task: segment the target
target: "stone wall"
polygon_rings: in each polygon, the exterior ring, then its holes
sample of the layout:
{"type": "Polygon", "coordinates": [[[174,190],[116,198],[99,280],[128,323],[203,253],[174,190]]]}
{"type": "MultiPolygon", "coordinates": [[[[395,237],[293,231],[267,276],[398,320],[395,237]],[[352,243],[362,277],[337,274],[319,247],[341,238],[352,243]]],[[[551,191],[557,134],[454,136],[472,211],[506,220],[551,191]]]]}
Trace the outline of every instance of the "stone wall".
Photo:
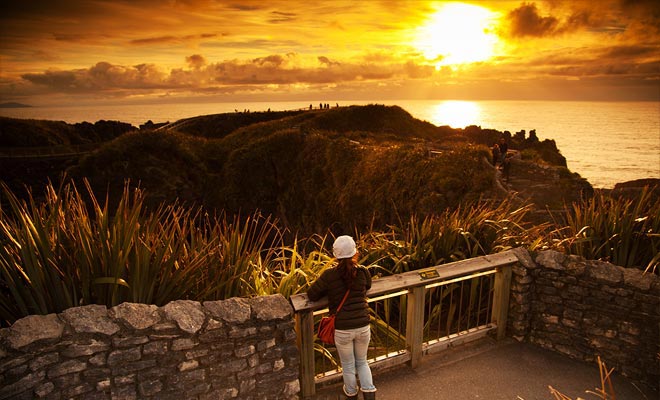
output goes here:
{"type": "Polygon", "coordinates": [[[93,305],[69,309],[59,314],[29,316],[0,331],[0,399],[176,399],[296,399],[299,391],[299,358],[291,306],[283,296],[275,295],[250,299],[237,298],[202,303],[186,300],[174,301],[160,308],[152,305],[124,303],[108,310],[105,306],[93,305]]]}
{"type": "Polygon", "coordinates": [[[525,340],[576,359],[594,362],[599,355],[607,366],[626,376],[649,383],[658,390],[660,375],[660,277],[653,274],[645,274],[640,270],[620,267],[603,261],[587,261],[580,257],[570,256],[554,251],[539,252],[534,259],[524,250],[517,249],[517,253],[520,263],[513,268],[512,292],[507,330],[510,335],[519,340],[525,340]]]}

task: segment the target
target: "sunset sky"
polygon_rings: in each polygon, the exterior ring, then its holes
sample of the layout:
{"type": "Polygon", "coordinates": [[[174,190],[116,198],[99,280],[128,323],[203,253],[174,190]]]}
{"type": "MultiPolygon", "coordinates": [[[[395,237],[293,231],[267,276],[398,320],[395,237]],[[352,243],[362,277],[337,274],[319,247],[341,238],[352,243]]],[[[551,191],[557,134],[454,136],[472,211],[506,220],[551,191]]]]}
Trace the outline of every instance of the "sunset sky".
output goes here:
{"type": "Polygon", "coordinates": [[[317,99],[321,96],[334,100],[439,99],[651,100],[660,102],[660,2],[624,0],[532,1],[473,1],[467,2],[413,1],[181,0],[78,0],[23,0],[3,3],[0,15],[0,102],[12,101],[40,105],[88,102],[240,101],[317,99]]]}

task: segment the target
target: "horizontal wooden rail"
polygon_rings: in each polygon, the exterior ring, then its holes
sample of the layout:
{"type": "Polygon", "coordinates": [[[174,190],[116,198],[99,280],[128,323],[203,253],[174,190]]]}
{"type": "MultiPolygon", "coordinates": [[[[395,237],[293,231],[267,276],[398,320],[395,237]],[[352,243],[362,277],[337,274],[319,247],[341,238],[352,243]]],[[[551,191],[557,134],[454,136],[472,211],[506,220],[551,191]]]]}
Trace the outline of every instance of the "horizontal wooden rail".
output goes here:
{"type": "MultiPolygon", "coordinates": [[[[517,262],[518,260],[513,251],[505,251],[505,252],[439,265],[433,267],[420,270],[407,272],[395,275],[378,278],[373,280],[371,289],[367,292],[367,296],[371,298],[395,291],[428,285],[434,283],[507,265],[517,262]],[[423,280],[421,273],[423,272],[430,276],[432,271],[437,272],[437,277],[431,277],[423,280]]],[[[327,307],[327,298],[323,298],[317,301],[310,301],[306,293],[302,293],[291,296],[290,300],[295,312],[299,312],[307,310],[315,310],[327,307]]]]}

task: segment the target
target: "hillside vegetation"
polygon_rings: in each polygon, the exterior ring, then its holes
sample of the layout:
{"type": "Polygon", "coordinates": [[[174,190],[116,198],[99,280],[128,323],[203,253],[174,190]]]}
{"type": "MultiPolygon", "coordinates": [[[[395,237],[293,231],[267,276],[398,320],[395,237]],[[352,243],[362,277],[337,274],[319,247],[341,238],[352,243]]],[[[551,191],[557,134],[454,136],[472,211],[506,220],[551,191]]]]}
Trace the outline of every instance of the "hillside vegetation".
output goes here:
{"type": "Polygon", "coordinates": [[[0,152],[0,194],[0,327],[26,315],[54,313],[76,305],[101,304],[111,307],[125,301],[162,305],[176,299],[212,300],[277,293],[287,296],[303,291],[322,271],[335,265],[329,247],[335,234],[353,233],[360,247],[361,263],[379,274],[399,273],[518,247],[553,249],[659,274],[660,256],[660,198],[656,190],[627,187],[594,194],[588,182],[568,170],[553,141],[538,142],[535,137],[470,127],[461,131],[417,121],[399,107],[370,106],[292,113],[271,118],[273,113],[202,116],[154,130],[128,132],[98,145],[91,153],[17,158],[0,152]],[[515,153],[508,178],[491,164],[487,145],[504,136],[515,153]],[[68,175],[57,184],[44,183],[44,176],[57,177],[66,170],[68,175]],[[34,194],[17,191],[11,186],[22,182],[32,188],[34,194]]]}
{"type": "MultiPolygon", "coordinates": [[[[267,215],[273,215],[291,230],[307,233],[332,231],[345,231],[372,226],[381,227],[407,220],[410,216],[438,213],[463,203],[485,198],[497,198],[505,195],[496,184],[488,146],[501,137],[506,137],[512,149],[521,149],[530,163],[565,169],[565,160],[552,141],[541,142],[519,135],[474,127],[463,129],[436,126],[416,119],[398,106],[367,105],[308,111],[218,114],[185,119],[156,130],[123,132],[94,151],[77,160],[67,170],[67,178],[79,182],[86,177],[97,196],[119,196],[127,179],[131,186],[145,189],[147,206],[156,207],[163,202],[181,201],[185,204],[203,206],[210,211],[247,215],[257,210],[267,215]]],[[[42,132],[45,125],[49,130],[67,132],[69,142],[89,140],[90,136],[74,126],[56,122],[4,120],[2,126],[34,125],[36,131],[42,132]]],[[[561,202],[578,199],[585,184],[579,176],[568,172],[556,184],[563,186],[561,202]]],[[[57,181],[56,171],[50,171],[51,180],[57,181]]],[[[36,194],[42,189],[33,186],[36,194]]]]}

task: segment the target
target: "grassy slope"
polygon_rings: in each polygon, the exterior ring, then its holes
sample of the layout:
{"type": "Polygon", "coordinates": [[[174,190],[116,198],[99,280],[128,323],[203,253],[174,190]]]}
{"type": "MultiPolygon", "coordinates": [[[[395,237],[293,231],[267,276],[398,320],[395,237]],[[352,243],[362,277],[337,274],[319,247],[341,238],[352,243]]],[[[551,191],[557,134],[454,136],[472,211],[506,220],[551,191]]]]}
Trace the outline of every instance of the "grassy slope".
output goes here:
{"type": "MultiPolygon", "coordinates": [[[[97,195],[120,193],[126,179],[146,189],[152,205],[176,199],[218,210],[246,214],[255,209],[275,215],[290,227],[308,232],[323,231],[329,227],[340,230],[350,229],[354,223],[361,228],[372,223],[381,226],[407,219],[409,215],[433,213],[481,197],[493,197],[494,170],[483,161],[490,157],[486,144],[503,133],[472,127],[463,131],[440,127],[415,119],[399,107],[371,105],[299,112],[235,113],[196,117],[176,122],[163,130],[122,135],[81,160],[69,173],[74,179],[89,178],[97,195]],[[441,149],[439,153],[430,153],[428,149],[441,149]]],[[[513,147],[530,145],[510,138],[513,147]]],[[[539,150],[534,157],[544,158],[539,150]]]]}

